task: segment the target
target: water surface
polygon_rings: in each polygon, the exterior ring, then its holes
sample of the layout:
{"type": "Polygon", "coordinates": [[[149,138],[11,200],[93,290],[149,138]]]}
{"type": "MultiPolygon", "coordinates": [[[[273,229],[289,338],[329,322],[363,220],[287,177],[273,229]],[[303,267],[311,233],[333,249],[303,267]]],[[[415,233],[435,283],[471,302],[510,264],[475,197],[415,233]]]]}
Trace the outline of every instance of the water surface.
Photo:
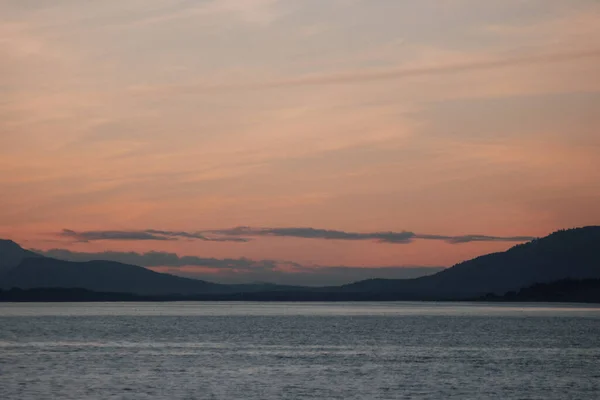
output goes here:
{"type": "Polygon", "coordinates": [[[411,399],[598,399],[600,395],[600,309],[593,306],[565,305],[434,303],[38,303],[0,304],[0,399],[411,399]]]}

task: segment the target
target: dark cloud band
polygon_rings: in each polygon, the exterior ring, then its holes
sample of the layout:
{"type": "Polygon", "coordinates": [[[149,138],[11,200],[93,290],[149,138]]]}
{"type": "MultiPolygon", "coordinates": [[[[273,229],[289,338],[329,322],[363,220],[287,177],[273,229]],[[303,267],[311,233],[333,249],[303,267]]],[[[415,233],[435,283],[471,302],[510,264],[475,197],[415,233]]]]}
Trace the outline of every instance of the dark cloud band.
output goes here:
{"type": "Polygon", "coordinates": [[[223,259],[199,257],[195,256],[178,256],[176,253],[152,251],[143,253],[133,252],[119,252],[109,251],[93,253],[83,252],[75,252],[64,249],[53,249],[48,251],[32,250],[41,255],[69,261],[83,261],[100,260],[115,261],[124,263],[149,267],[169,266],[170,267],[199,266],[213,268],[240,269],[249,269],[247,268],[267,270],[273,269],[277,265],[275,261],[268,260],[256,261],[245,258],[232,259],[228,258],[223,259]]]}
{"type": "Polygon", "coordinates": [[[506,237],[474,234],[458,236],[419,234],[410,231],[388,232],[353,232],[305,227],[273,228],[237,227],[229,229],[193,232],[156,230],[152,229],[137,231],[76,231],[65,229],[60,233],[61,236],[84,242],[107,240],[123,241],[128,240],[157,240],[161,241],[186,239],[216,242],[247,242],[256,237],[284,237],[310,239],[354,241],[373,241],[382,243],[401,244],[408,244],[417,239],[426,240],[436,240],[454,244],[474,242],[526,242],[536,238],[529,236],[512,236],[506,237]]]}
{"type": "Polygon", "coordinates": [[[503,242],[523,242],[535,239],[535,237],[527,236],[515,236],[505,237],[473,234],[458,236],[419,234],[408,231],[392,232],[374,232],[368,233],[352,232],[299,227],[293,228],[264,228],[239,227],[231,229],[210,231],[211,233],[228,237],[253,237],[264,236],[287,237],[332,240],[369,240],[384,243],[393,243],[404,244],[409,243],[416,239],[433,240],[440,240],[455,244],[462,243],[487,241],[488,242],[498,241],[503,242]]]}
{"type": "Polygon", "coordinates": [[[198,232],[170,231],[150,229],[138,231],[119,231],[115,230],[99,231],[76,231],[68,229],[63,229],[59,236],[73,239],[80,242],[86,242],[106,240],[123,241],[145,241],[143,240],[160,241],[187,239],[217,242],[245,242],[249,240],[244,238],[236,237],[208,237],[198,232]]]}

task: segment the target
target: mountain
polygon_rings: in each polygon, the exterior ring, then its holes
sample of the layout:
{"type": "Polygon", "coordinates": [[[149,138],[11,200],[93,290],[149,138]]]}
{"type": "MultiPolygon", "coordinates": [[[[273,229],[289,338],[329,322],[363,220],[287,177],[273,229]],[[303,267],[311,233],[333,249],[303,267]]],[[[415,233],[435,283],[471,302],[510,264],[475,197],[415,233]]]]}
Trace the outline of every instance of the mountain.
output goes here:
{"type": "Polygon", "coordinates": [[[10,240],[6,240],[0,239],[0,276],[9,270],[15,267],[21,263],[25,258],[33,258],[42,257],[30,251],[22,249],[17,243],[10,240]]]}
{"type": "Polygon", "coordinates": [[[493,293],[499,295],[538,283],[546,283],[566,279],[587,279],[600,278],[600,226],[587,227],[558,231],[546,237],[515,246],[504,252],[490,254],[466,261],[433,275],[409,280],[368,280],[342,286],[339,290],[347,292],[391,292],[410,298],[465,298],[493,293]]]}
{"type": "Polygon", "coordinates": [[[0,265],[3,272],[0,276],[0,288],[78,288],[99,292],[145,295],[203,295],[196,299],[281,300],[414,300],[470,299],[488,295],[500,295],[536,284],[546,283],[569,279],[600,279],[600,225],[559,231],[546,237],[516,246],[506,251],[487,255],[463,262],[433,275],[412,279],[398,280],[372,279],[338,287],[308,288],[265,284],[227,285],[157,273],[146,268],[109,261],[72,262],[44,257],[20,248],[16,243],[9,241],[0,241],[0,265]]]}
{"type": "Polygon", "coordinates": [[[239,293],[263,291],[292,290],[297,289],[290,286],[266,285],[262,284],[254,285],[225,285],[160,273],[142,267],[109,261],[69,262],[41,256],[22,248],[12,241],[3,240],[0,244],[0,264],[2,268],[0,275],[0,288],[9,289],[14,287],[23,289],[38,288],[80,288],[100,292],[114,292],[131,293],[143,295],[166,295],[179,294],[184,295],[210,293],[239,293]]]}
{"type": "Polygon", "coordinates": [[[142,267],[106,261],[71,262],[41,257],[39,258],[26,258],[16,267],[6,272],[2,277],[2,284],[4,288],[18,287],[23,289],[45,287],[82,288],[94,291],[105,292],[126,292],[140,294],[187,294],[194,293],[227,291],[226,285],[222,285],[165,274],[158,273],[142,267]]]}

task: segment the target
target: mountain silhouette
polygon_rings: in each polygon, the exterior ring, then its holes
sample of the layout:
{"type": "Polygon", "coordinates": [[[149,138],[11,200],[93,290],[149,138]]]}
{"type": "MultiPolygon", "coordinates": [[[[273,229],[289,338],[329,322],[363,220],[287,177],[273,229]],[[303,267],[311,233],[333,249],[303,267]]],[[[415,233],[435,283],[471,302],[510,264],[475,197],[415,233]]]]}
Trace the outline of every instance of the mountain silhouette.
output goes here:
{"type": "Polygon", "coordinates": [[[312,288],[266,284],[226,285],[155,272],[142,267],[109,261],[72,262],[44,257],[23,249],[12,241],[0,240],[0,288],[6,289],[15,288],[27,289],[38,288],[77,288],[100,292],[116,292],[143,295],[218,295],[215,299],[330,300],[372,299],[391,300],[470,299],[487,295],[500,295],[536,284],[540,284],[569,279],[600,279],[600,226],[587,227],[558,231],[546,237],[515,246],[504,252],[490,254],[457,264],[433,275],[412,279],[372,279],[336,287],[312,288]]]}
{"type": "Polygon", "coordinates": [[[600,226],[585,227],[558,231],[546,237],[515,246],[505,252],[495,253],[475,258],[461,263],[433,275],[409,280],[368,280],[342,286],[340,290],[351,292],[393,292],[413,296],[444,298],[460,298],[488,294],[486,293],[502,294],[538,283],[544,283],[567,279],[585,279],[600,278],[600,226]]]}
{"type": "Polygon", "coordinates": [[[251,292],[267,290],[295,290],[292,286],[282,286],[270,284],[226,285],[155,272],[143,267],[108,261],[71,262],[44,257],[22,248],[12,241],[2,240],[0,244],[0,287],[6,289],[15,287],[23,289],[38,288],[79,288],[101,292],[114,292],[131,293],[143,295],[184,295],[206,293],[224,293],[251,292]]]}
{"type": "Polygon", "coordinates": [[[31,251],[25,250],[16,243],[11,240],[6,240],[0,239],[0,275],[1,277],[4,273],[17,266],[26,258],[37,258],[43,257],[31,251]]]}

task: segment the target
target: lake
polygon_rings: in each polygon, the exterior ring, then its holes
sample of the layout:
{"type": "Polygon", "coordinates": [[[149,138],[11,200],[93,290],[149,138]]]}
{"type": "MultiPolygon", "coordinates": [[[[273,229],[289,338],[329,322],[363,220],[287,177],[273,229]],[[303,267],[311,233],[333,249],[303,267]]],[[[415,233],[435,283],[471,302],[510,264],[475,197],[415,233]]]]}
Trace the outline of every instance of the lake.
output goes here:
{"type": "Polygon", "coordinates": [[[0,398],[6,400],[45,399],[443,399],[600,399],[600,306],[545,304],[419,303],[208,303],[0,303],[0,398]]]}

